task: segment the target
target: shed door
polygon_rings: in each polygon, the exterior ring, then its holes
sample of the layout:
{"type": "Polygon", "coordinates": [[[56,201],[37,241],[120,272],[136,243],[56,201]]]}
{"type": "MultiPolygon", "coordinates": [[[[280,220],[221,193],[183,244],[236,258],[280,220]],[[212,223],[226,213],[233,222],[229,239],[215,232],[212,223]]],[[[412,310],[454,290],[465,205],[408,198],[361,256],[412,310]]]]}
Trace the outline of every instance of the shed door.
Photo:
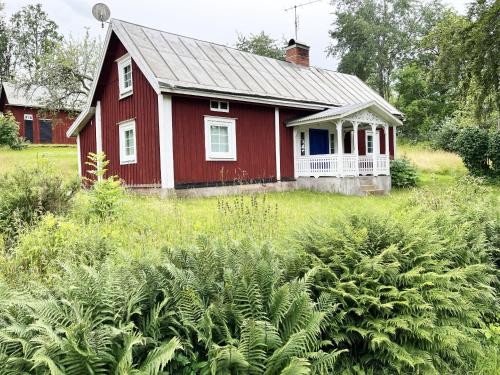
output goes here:
{"type": "Polygon", "coordinates": [[[50,120],[40,120],[40,143],[52,143],[52,121],[50,120]]]}
{"type": "Polygon", "coordinates": [[[329,149],[329,131],[326,129],[309,129],[310,155],[320,155],[329,154],[330,150],[329,149]]]}
{"type": "Polygon", "coordinates": [[[24,137],[29,141],[32,143],[33,143],[33,115],[27,114],[25,114],[24,117],[24,137]]]}

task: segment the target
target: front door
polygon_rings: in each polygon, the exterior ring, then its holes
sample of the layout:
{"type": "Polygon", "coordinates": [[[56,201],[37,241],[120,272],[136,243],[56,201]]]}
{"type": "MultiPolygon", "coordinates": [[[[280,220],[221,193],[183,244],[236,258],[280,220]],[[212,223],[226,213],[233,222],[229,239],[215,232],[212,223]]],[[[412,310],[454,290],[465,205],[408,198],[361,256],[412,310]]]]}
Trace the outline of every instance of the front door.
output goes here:
{"type": "Polygon", "coordinates": [[[29,114],[25,114],[24,117],[24,138],[28,140],[29,142],[33,143],[33,115],[29,114]]]}
{"type": "Polygon", "coordinates": [[[311,155],[329,154],[330,150],[329,149],[329,131],[326,129],[309,129],[310,156],[311,155]]]}

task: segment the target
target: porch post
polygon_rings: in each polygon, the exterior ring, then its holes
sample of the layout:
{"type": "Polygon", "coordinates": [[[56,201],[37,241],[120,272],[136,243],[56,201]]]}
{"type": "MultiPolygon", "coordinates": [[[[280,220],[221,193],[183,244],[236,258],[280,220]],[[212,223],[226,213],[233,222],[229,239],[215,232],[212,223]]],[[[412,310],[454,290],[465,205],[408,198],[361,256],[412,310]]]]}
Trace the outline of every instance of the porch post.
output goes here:
{"type": "Polygon", "coordinates": [[[396,159],[396,131],[397,127],[395,126],[392,127],[393,131],[393,145],[394,155],[394,159],[396,159]]]}
{"type": "Polygon", "coordinates": [[[353,129],[354,133],[353,135],[354,139],[353,146],[354,146],[353,153],[354,153],[356,158],[355,171],[355,175],[358,176],[359,174],[359,159],[358,140],[358,123],[359,122],[355,121],[353,123],[353,129]]]}
{"type": "Polygon", "coordinates": [[[299,154],[297,151],[297,131],[296,127],[293,127],[293,149],[294,173],[294,177],[295,181],[298,177],[297,164],[297,155],[299,154]]]}
{"type": "Polygon", "coordinates": [[[372,153],[373,161],[373,176],[377,176],[378,174],[377,167],[377,163],[379,152],[379,138],[377,135],[377,125],[372,123],[371,126],[372,133],[373,137],[373,155],[372,153]]]}
{"type": "Polygon", "coordinates": [[[343,137],[342,126],[343,122],[339,120],[336,124],[337,134],[337,148],[338,152],[337,153],[338,161],[337,166],[338,164],[338,171],[337,173],[338,177],[344,176],[343,175],[343,137]]]}
{"type": "Polygon", "coordinates": [[[385,124],[384,127],[384,132],[385,140],[384,138],[385,145],[386,165],[386,170],[384,171],[387,176],[389,174],[390,164],[390,156],[389,133],[389,129],[390,129],[388,124],[385,124]]]}

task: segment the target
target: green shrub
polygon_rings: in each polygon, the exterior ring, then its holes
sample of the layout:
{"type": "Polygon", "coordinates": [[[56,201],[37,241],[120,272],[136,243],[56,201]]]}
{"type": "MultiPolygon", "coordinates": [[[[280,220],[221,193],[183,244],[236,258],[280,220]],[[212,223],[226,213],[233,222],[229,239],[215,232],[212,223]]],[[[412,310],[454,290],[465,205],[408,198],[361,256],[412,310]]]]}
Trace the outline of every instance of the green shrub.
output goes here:
{"type": "Polygon", "coordinates": [[[491,166],[493,171],[496,176],[500,176],[500,130],[498,129],[493,131],[489,134],[488,157],[491,162],[491,166]]]}
{"type": "Polygon", "coordinates": [[[321,339],[335,306],[332,299],[326,294],[321,296],[318,302],[312,300],[311,287],[315,268],[305,275],[288,281],[283,279],[283,266],[276,254],[265,248],[257,249],[247,244],[229,247],[215,247],[202,239],[198,248],[167,252],[164,264],[159,267],[148,265],[146,261],[126,267],[87,268],[74,265],[52,291],[38,291],[44,298],[14,295],[5,285],[0,284],[0,373],[17,373],[34,368],[41,373],[55,372],[71,374],[97,373],[192,374],[267,374],[302,373],[329,374],[342,351],[335,350],[329,342],[321,339]]]}
{"type": "Polygon", "coordinates": [[[437,149],[441,149],[450,152],[456,152],[456,140],[460,131],[459,129],[451,119],[449,119],[444,122],[437,128],[432,130],[430,134],[431,136],[431,143],[433,147],[437,149]]]}
{"type": "Polygon", "coordinates": [[[13,243],[23,228],[35,224],[46,212],[63,213],[69,209],[72,198],[78,189],[79,181],[64,182],[61,176],[48,163],[40,163],[34,167],[20,168],[13,172],[5,174],[0,177],[0,232],[6,237],[7,247],[13,243]]]}
{"type": "Polygon", "coordinates": [[[298,242],[301,249],[312,257],[311,264],[327,269],[314,283],[318,293],[331,293],[338,308],[327,328],[328,337],[338,349],[349,349],[349,355],[341,357],[338,370],[350,373],[390,374],[399,373],[453,373],[465,363],[472,363],[481,360],[484,316],[495,310],[495,295],[492,287],[495,281],[495,269],[489,261],[481,261],[485,255],[484,237],[474,237],[474,228],[468,223],[455,227],[460,220],[447,220],[448,215],[425,214],[425,209],[412,213],[395,217],[367,212],[351,215],[327,225],[310,227],[299,235],[298,242]],[[468,258],[454,254],[459,250],[462,255],[468,250],[468,258]]]}
{"type": "Polygon", "coordinates": [[[26,145],[25,141],[19,136],[19,125],[11,112],[7,112],[6,114],[0,113],[0,146],[9,146],[14,149],[20,149],[25,147],[26,145]]]}
{"type": "Polygon", "coordinates": [[[461,157],[465,165],[471,174],[479,176],[487,175],[489,171],[488,160],[488,132],[485,130],[478,127],[465,127],[458,136],[456,142],[457,152],[461,157]]]}
{"type": "Polygon", "coordinates": [[[400,188],[408,188],[417,186],[419,179],[416,168],[414,167],[408,159],[404,158],[400,159],[391,160],[390,168],[391,174],[391,182],[393,187],[400,188]]]}
{"type": "Polygon", "coordinates": [[[123,195],[123,189],[121,181],[115,176],[104,177],[107,171],[106,166],[110,163],[106,159],[105,154],[101,152],[96,154],[90,152],[88,156],[89,160],[86,164],[94,168],[88,172],[96,177],[93,180],[87,179],[92,185],[89,193],[91,201],[90,204],[90,212],[98,218],[101,219],[105,219],[114,216],[119,206],[118,204],[123,195]]]}

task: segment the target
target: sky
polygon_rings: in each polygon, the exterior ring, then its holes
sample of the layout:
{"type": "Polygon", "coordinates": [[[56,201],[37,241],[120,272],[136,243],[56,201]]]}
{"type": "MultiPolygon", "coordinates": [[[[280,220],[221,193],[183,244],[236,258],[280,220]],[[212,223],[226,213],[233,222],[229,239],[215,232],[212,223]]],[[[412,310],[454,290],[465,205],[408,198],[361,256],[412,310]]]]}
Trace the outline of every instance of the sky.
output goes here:
{"type": "MultiPolygon", "coordinates": [[[[309,2],[309,0],[133,0],[0,0],[5,3],[4,13],[8,17],[25,5],[35,3],[42,3],[44,9],[59,26],[60,32],[67,36],[82,37],[87,26],[92,35],[105,38],[107,24],[103,30],[100,23],[92,17],[91,8],[97,2],[104,2],[110,8],[112,17],[163,30],[212,42],[233,46],[237,39],[237,33],[247,34],[256,34],[263,30],[280,42],[294,37],[294,18],[293,11],[285,11],[286,8],[309,2]]],[[[329,69],[336,69],[336,59],[327,56],[326,50],[331,41],[328,34],[334,19],[334,8],[329,0],[321,1],[298,8],[299,21],[298,40],[310,46],[310,57],[311,65],[329,69]]],[[[453,6],[461,13],[465,12],[466,4],[471,0],[444,0],[453,6]]]]}

